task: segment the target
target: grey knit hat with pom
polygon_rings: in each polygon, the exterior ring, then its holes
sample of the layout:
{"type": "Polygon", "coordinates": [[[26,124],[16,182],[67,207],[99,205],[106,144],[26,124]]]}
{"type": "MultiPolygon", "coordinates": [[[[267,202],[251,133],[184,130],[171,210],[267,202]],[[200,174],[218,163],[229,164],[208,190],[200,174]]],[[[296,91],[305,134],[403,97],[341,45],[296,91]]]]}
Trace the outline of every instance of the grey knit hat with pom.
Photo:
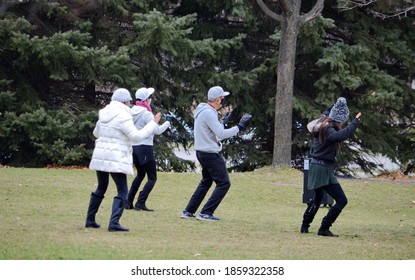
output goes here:
{"type": "Polygon", "coordinates": [[[349,116],[349,111],[346,100],[344,97],[340,97],[336,102],[332,108],[328,117],[337,122],[345,122],[348,120],[349,116]]]}

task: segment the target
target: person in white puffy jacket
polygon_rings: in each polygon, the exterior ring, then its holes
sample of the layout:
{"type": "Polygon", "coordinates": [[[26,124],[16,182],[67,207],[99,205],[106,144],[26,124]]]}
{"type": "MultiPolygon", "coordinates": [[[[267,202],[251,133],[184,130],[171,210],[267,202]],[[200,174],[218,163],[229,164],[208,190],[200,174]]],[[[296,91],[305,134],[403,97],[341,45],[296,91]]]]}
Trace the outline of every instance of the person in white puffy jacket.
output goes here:
{"type": "Polygon", "coordinates": [[[127,179],[127,174],[134,175],[132,164],[132,141],[139,141],[151,135],[157,127],[161,117],[160,113],[156,114],[153,120],[146,125],[143,129],[139,130],[134,126],[133,119],[130,111],[130,107],[132,99],[129,91],[124,88],[119,88],[113,92],[110,104],[99,111],[99,118],[93,133],[96,138],[95,146],[89,168],[96,171],[98,183],[96,190],[91,195],[87,215],[85,227],[90,228],[98,228],[101,226],[95,222],[95,217],[97,212],[107,190],[109,182],[110,174],[116,185],[118,194],[114,198],[112,208],[112,212],[108,228],[109,231],[128,231],[129,229],[120,225],[119,222],[126,204],[126,198],[128,190],[127,179]]]}
{"type": "MultiPolygon", "coordinates": [[[[133,141],[133,162],[137,170],[137,175],[131,185],[127,198],[127,203],[125,209],[131,209],[147,211],[155,211],[146,206],[146,202],[149,195],[156,183],[157,179],[156,160],[155,162],[153,142],[154,135],[160,135],[170,127],[170,122],[166,121],[155,129],[153,133],[139,141],[133,141]],[[133,207],[133,202],[140,186],[146,175],[148,180],[140,192],[135,205],[133,207]]],[[[142,87],[137,90],[135,94],[136,100],[136,105],[131,108],[134,123],[137,129],[143,129],[148,123],[152,121],[154,117],[150,106],[151,102],[151,97],[155,90],[151,88],[142,87]]]]}

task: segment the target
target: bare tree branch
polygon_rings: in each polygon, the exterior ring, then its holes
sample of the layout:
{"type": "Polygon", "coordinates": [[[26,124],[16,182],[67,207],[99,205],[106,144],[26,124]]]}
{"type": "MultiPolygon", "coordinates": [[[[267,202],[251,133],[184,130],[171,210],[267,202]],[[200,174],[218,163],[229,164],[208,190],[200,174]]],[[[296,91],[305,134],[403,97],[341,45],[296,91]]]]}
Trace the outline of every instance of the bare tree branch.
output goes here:
{"type": "Polygon", "coordinates": [[[96,9],[101,5],[102,5],[103,0],[59,0],[60,3],[66,6],[70,9],[71,16],[76,18],[85,13],[96,9]]]}
{"type": "Polygon", "coordinates": [[[389,14],[385,14],[378,12],[372,11],[371,13],[376,17],[383,19],[398,17],[398,18],[407,17],[409,12],[411,11],[415,11],[415,4],[414,6],[405,8],[406,9],[401,9],[393,11],[393,13],[389,14]]]}
{"type": "Polygon", "coordinates": [[[317,2],[311,10],[307,13],[302,16],[301,17],[301,24],[303,24],[311,20],[320,15],[324,7],[324,0],[318,0],[317,2]]]}
{"type": "Polygon", "coordinates": [[[281,23],[282,22],[284,21],[284,17],[281,15],[276,13],[269,9],[267,5],[261,0],[256,0],[256,1],[265,14],[272,18],[273,19],[281,23]]]}
{"type": "Polygon", "coordinates": [[[343,4],[343,5],[338,7],[340,11],[345,11],[353,9],[357,7],[360,7],[367,6],[378,1],[379,0],[357,0],[355,1],[348,1],[343,4]]]}
{"type": "MultiPolygon", "coordinates": [[[[378,18],[385,19],[399,17],[397,18],[407,17],[408,15],[411,11],[415,11],[415,1],[413,0],[403,0],[403,2],[407,3],[407,5],[409,6],[394,10],[389,13],[383,13],[375,11],[373,9],[369,11],[369,14],[373,15],[373,17],[378,18]]],[[[345,2],[342,6],[337,7],[341,11],[346,11],[361,7],[366,7],[370,5],[380,1],[381,0],[352,0],[345,2]]]]}
{"type": "Polygon", "coordinates": [[[279,3],[284,14],[288,14],[289,12],[293,10],[292,4],[292,0],[291,1],[283,0],[278,0],[279,3]]]}

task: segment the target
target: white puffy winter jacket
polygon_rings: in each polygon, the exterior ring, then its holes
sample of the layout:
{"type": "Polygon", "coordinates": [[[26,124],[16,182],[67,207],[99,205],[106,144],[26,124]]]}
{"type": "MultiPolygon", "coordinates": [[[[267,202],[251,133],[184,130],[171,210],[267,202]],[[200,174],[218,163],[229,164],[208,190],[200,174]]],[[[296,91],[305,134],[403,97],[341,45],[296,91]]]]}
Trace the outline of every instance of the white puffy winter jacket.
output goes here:
{"type": "Polygon", "coordinates": [[[149,122],[143,129],[138,130],[134,125],[130,109],[123,103],[116,101],[112,101],[107,106],[99,111],[99,118],[93,133],[96,138],[95,146],[89,168],[93,170],[129,174],[134,176],[132,156],[132,141],[136,142],[151,135],[158,126],[154,121],[149,122]]]}

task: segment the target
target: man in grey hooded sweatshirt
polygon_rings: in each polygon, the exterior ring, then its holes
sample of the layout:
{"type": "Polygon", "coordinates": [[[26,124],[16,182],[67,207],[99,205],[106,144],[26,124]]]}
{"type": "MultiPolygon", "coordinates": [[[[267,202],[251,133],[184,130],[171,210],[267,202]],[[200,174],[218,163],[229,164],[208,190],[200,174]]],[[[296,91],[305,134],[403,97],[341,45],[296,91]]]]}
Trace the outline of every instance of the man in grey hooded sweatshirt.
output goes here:
{"type": "Polygon", "coordinates": [[[200,103],[197,107],[194,113],[195,122],[194,125],[194,133],[196,156],[202,167],[202,178],[198,186],[192,196],[186,208],[181,214],[181,218],[196,218],[197,220],[212,221],[217,221],[221,220],[213,215],[216,209],[223,199],[230,187],[230,181],[225,162],[219,154],[222,148],[221,140],[231,137],[246,128],[252,116],[248,114],[244,114],[237,125],[228,129],[219,121],[217,110],[221,109],[223,98],[231,93],[225,91],[219,86],[214,86],[208,90],[208,103],[200,103]],[[196,217],[194,214],[202,202],[213,183],[213,180],[216,184],[215,189],[210,197],[198,215],[196,217]]]}

